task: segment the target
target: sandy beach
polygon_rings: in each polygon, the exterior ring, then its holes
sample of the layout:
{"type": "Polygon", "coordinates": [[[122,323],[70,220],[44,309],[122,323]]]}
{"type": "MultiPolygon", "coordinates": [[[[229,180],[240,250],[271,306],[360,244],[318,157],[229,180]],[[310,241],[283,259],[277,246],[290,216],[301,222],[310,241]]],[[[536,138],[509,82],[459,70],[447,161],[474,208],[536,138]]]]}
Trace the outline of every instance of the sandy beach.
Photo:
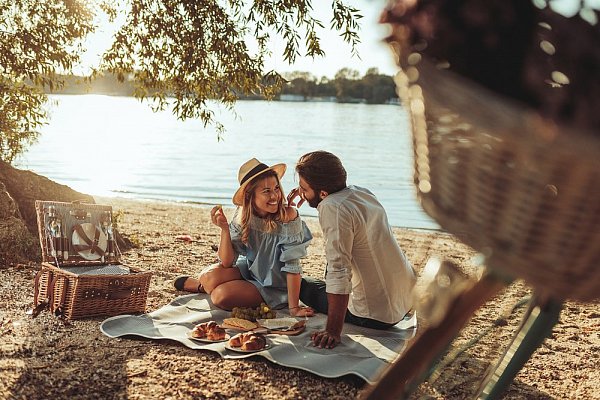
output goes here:
{"type": "MultiPolygon", "coordinates": [[[[215,353],[190,349],[176,342],[133,339],[109,339],[98,330],[102,317],[73,321],[63,321],[45,312],[33,319],[26,315],[33,301],[33,277],[40,265],[32,263],[13,266],[0,266],[0,399],[40,399],[44,398],[111,399],[346,399],[359,397],[364,389],[364,381],[352,376],[335,379],[327,379],[299,370],[277,366],[260,357],[238,360],[223,360],[215,353]]],[[[146,311],[156,310],[181,294],[172,287],[172,279],[181,274],[194,275],[215,261],[219,230],[209,222],[209,207],[98,197],[97,203],[112,205],[115,212],[123,211],[117,229],[140,246],[123,253],[123,263],[153,272],[146,311]],[[192,235],[193,242],[177,241],[177,235],[192,235]]],[[[597,302],[586,304],[567,302],[553,333],[535,353],[520,372],[505,394],[505,399],[600,399],[600,310],[597,302]]],[[[515,282],[478,310],[449,350],[465,349],[435,375],[435,382],[422,384],[412,398],[445,399],[472,398],[488,366],[494,364],[520,323],[525,307],[512,308],[532,294],[524,282],[515,282]],[[485,330],[485,335],[473,345],[465,345],[485,330]]],[[[472,278],[481,272],[473,262],[475,252],[446,233],[395,228],[397,240],[420,275],[431,256],[451,260],[472,278]]],[[[304,274],[321,278],[325,266],[322,235],[316,218],[305,218],[315,238],[303,263],[304,274]]],[[[229,217],[234,209],[226,209],[229,217]]],[[[428,322],[420,320],[422,328],[428,322]]]]}

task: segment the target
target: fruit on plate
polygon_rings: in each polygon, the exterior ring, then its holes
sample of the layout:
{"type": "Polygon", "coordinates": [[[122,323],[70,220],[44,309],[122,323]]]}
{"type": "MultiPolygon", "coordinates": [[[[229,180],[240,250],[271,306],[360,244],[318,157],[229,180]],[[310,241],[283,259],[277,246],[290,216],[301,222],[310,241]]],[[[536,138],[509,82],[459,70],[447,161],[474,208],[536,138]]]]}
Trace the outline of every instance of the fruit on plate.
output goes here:
{"type": "Polygon", "coordinates": [[[267,304],[263,302],[258,306],[254,308],[244,307],[234,307],[231,313],[231,317],[243,319],[254,322],[258,319],[271,319],[276,317],[276,311],[271,309],[267,304]]]}

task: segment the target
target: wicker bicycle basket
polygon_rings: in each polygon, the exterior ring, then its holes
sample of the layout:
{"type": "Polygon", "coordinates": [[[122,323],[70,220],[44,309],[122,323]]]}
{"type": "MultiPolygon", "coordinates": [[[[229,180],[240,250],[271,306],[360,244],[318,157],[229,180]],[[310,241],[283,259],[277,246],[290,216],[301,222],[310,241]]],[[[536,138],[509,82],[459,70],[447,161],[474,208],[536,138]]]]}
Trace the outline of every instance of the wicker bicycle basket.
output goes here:
{"type": "Polygon", "coordinates": [[[524,279],[539,292],[553,297],[589,301],[600,297],[600,136],[581,132],[549,122],[535,113],[451,72],[439,69],[423,58],[416,67],[406,64],[396,78],[397,88],[411,117],[415,163],[415,183],[422,208],[445,229],[485,255],[488,266],[506,275],[524,279]]]}

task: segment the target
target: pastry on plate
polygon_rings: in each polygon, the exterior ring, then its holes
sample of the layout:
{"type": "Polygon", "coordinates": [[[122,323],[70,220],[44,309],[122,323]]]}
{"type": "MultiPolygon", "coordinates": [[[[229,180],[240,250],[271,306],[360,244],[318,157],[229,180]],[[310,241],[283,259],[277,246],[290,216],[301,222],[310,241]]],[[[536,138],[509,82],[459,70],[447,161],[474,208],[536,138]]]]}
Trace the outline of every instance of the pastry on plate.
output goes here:
{"type": "Polygon", "coordinates": [[[266,340],[264,336],[260,334],[252,334],[242,343],[241,348],[242,350],[249,351],[260,350],[266,348],[266,340]]]}
{"type": "Polygon", "coordinates": [[[210,321],[208,322],[200,323],[193,328],[191,335],[195,338],[213,340],[221,340],[225,339],[226,333],[224,329],[220,327],[215,321],[210,321]]]}
{"type": "Polygon", "coordinates": [[[252,351],[264,349],[266,346],[266,338],[261,334],[247,332],[245,333],[240,333],[234,336],[229,339],[228,344],[232,347],[240,348],[246,351],[252,351]]]}

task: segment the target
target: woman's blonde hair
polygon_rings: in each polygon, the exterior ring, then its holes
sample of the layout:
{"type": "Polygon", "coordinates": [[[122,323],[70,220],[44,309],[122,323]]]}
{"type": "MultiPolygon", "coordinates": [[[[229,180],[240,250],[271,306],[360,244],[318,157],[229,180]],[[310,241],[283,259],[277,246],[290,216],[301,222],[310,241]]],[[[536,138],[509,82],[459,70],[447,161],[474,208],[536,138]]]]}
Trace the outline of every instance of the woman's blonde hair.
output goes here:
{"type": "MultiPolygon", "coordinates": [[[[283,192],[277,173],[271,170],[259,175],[250,181],[250,183],[246,186],[242,204],[238,213],[238,221],[242,229],[241,241],[248,246],[248,239],[250,231],[250,223],[252,214],[257,214],[254,204],[254,198],[255,190],[264,179],[271,177],[275,177],[279,185],[280,191],[283,192]]],[[[283,208],[283,195],[282,193],[278,201],[278,212],[273,214],[269,214],[262,219],[267,232],[273,232],[277,227],[277,223],[285,220],[286,214],[285,206],[283,208]]]]}

